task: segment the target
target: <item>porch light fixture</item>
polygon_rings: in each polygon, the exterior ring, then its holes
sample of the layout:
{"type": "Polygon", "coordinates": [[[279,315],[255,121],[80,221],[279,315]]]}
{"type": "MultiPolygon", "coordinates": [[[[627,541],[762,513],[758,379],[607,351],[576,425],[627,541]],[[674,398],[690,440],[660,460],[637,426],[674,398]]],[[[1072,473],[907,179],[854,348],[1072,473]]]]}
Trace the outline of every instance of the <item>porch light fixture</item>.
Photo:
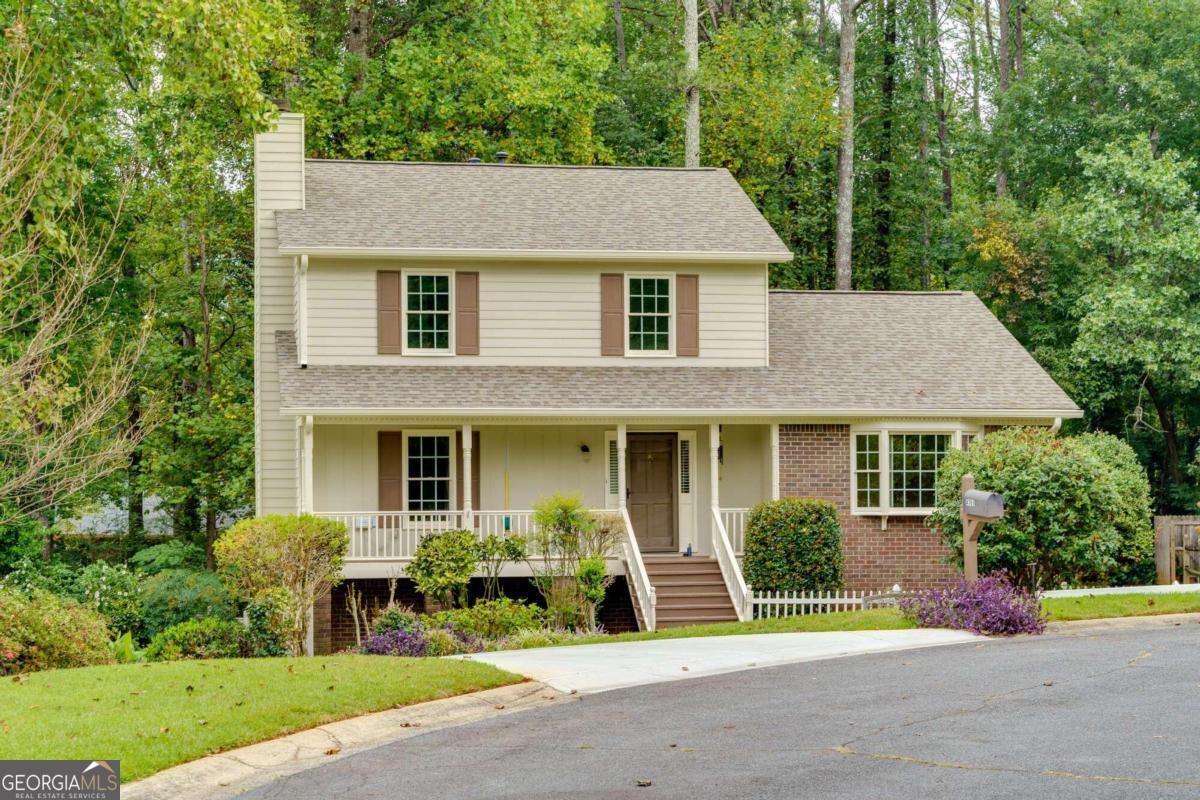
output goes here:
{"type": "Polygon", "coordinates": [[[582,443],[579,448],[582,455],[582,458],[585,463],[590,461],[591,453],[590,447],[587,443],[582,443]]]}

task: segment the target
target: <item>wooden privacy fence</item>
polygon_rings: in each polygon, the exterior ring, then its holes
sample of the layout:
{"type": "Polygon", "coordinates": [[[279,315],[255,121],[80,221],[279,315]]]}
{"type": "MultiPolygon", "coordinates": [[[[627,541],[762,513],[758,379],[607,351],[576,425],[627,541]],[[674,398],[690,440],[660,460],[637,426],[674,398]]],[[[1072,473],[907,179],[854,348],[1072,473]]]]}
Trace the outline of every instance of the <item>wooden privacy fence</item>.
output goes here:
{"type": "Polygon", "coordinates": [[[1188,516],[1155,516],[1155,552],[1157,584],[1169,584],[1179,581],[1183,583],[1200,582],[1200,517],[1188,516]]]}
{"type": "Polygon", "coordinates": [[[752,591],[752,618],[776,618],[807,614],[846,611],[858,611],[873,607],[894,606],[901,595],[897,586],[887,590],[873,592],[861,591],[790,592],[778,591],[752,591]]]}

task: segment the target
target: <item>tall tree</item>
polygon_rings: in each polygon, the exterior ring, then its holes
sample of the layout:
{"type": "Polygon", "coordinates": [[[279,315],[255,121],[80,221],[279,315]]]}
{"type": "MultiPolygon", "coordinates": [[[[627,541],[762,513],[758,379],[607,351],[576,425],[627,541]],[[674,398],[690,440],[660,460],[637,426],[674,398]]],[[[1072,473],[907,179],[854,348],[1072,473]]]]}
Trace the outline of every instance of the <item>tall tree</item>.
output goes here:
{"type": "Polygon", "coordinates": [[[686,84],[685,88],[686,102],[685,141],[685,167],[698,167],[700,163],[700,102],[698,80],[699,61],[698,44],[698,23],[697,0],[684,0],[685,15],[683,40],[686,58],[686,84]]]}
{"type": "Polygon", "coordinates": [[[839,126],[840,130],[836,210],[836,248],[835,265],[837,290],[848,290],[852,288],[855,117],[854,113],[855,67],[857,39],[857,11],[863,0],[839,0],[840,18],[838,102],[839,126]]]}

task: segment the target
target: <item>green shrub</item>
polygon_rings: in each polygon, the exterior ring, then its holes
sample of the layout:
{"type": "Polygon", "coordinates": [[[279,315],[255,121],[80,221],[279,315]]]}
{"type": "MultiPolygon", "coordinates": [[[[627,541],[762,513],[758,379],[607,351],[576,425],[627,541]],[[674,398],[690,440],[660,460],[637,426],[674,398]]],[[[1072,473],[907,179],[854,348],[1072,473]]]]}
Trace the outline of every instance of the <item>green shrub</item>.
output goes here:
{"type": "Polygon", "coordinates": [[[427,644],[425,656],[430,657],[438,657],[468,653],[479,649],[453,631],[445,628],[434,628],[425,630],[423,634],[427,644]]]}
{"type": "Polygon", "coordinates": [[[10,570],[0,581],[0,589],[6,589],[27,595],[35,591],[49,592],[64,597],[75,597],[79,568],[56,559],[44,560],[39,557],[26,556],[15,562],[10,570]]]}
{"type": "Polygon", "coordinates": [[[467,609],[455,609],[441,612],[433,616],[429,627],[441,627],[448,624],[458,631],[483,639],[493,640],[509,636],[523,630],[538,629],[542,626],[545,614],[539,606],[505,598],[482,601],[467,609]]]}
{"type": "Polygon", "coordinates": [[[420,615],[410,608],[397,605],[390,605],[379,612],[372,622],[371,633],[376,635],[397,630],[413,633],[421,627],[420,615]]]}
{"type": "Polygon", "coordinates": [[[761,503],[750,510],[746,525],[745,539],[744,572],[746,582],[757,591],[821,591],[838,589],[842,585],[844,561],[841,530],[836,508],[825,500],[791,498],[761,503]]]}
{"type": "Polygon", "coordinates": [[[210,618],[189,620],[170,627],[156,634],[144,652],[146,659],[154,661],[173,661],[189,659],[226,658],[244,657],[249,654],[246,629],[240,622],[210,618]]]}
{"type": "Polygon", "coordinates": [[[973,473],[977,488],[1004,494],[1006,508],[1004,517],[983,527],[978,550],[980,575],[1001,569],[1022,585],[1053,586],[1064,584],[1076,586],[1105,584],[1152,569],[1152,541],[1148,488],[1145,476],[1128,446],[1103,434],[1061,438],[1044,428],[1012,428],[991,433],[973,443],[967,451],[952,451],[944,460],[937,479],[937,506],[929,521],[931,526],[940,529],[945,543],[961,556],[960,483],[963,473],[973,473]]]}
{"type": "Polygon", "coordinates": [[[141,549],[130,558],[131,565],[145,574],[155,574],[170,569],[198,569],[204,567],[205,555],[203,549],[195,545],[177,539],[173,539],[166,542],[141,549]]]}
{"type": "Polygon", "coordinates": [[[588,556],[579,562],[575,576],[583,608],[587,629],[594,632],[597,628],[597,610],[605,598],[608,587],[612,584],[614,577],[608,574],[606,559],[601,556],[588,556]]]}
{"type": "Polygon", "coordinates": [[[109,643],[110,634],[106,619],[96,611],[43,590],[34,589],[27,595],[0,589],[0,674],[14,674],[41,670],[95,665],[114,662],[109,643]]]}
{"type": "Polygon", "coordinates": [[[247,648],[251,657],[271,657],[287,655],[287,621],[284,616],[285,600],[277,593],[267,593],[246,605],[245,612],[247,620],[247,648]]]}
{"type": "Polygon", "coordinates": [[[232,620],[237,616],[236,602],[217,574],[203,570],[169,569],[146,578],[142,584],[141,598],[142,616],[141,634],[144,640],[152,639],[158,632],[191,619],[205,617],[232,620]]]}
{"type": "Polygon", "coordinates": [[[100,612],[109,622],[110,627],[117,633],[133,631],[140,625],[141,611],[140,593],[137,575],[123,565],[111,565],[103,561],[98,561],[85,567],[79,574],[76,585],[76,598],[84,604],[100,612]]]}
{"type": "Polygon", "coordinates": [[[309,611],[341,581],[343,561],[349,546],[349,533],[344,523],[307,514],[289,516],[270,515],[260,518],[244,519],[225,532],[214,544],[214,554],[230,584],[244,601],[254,600],[265,593],[279,593],[286,606],[282,611],[287,627],[289,652],[295,655],[303,654],[308,632],[309,611]]]}
{"type": "Polygon", "coordinates": [[[408,566],[408,573],[421,593],[435,598],[445,604],[465,606],[469,582],[477,564],[476,538],[471,530],[453,530],[427,535],[421,540],[408,566]]]}
{"type": "Polygon", "coordinates": [[[524,537],[516,534],[501,536],[494,534],[489,534],[476,542],[476,558],[484,578],[485,598],[492,599],[501,595],[499,576],[504,564],[521,561],[526,557],[528,543],[524,537]]]}

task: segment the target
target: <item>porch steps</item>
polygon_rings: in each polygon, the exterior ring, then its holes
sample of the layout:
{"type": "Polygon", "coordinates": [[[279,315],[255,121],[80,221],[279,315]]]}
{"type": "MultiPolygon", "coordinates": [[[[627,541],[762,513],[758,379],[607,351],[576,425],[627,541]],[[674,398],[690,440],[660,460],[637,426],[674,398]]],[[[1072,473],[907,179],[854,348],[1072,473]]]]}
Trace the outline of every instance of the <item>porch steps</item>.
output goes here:
{"type": "Polygon", "coordinates": [[[665,628],[716,622],[736,621],[737,617],[717,562],[711,558],[687,557],[672,555],[648,555],[644,557],[647,574],[655,589],[657,598],[656,611],[657,628],[665,628]]]}

